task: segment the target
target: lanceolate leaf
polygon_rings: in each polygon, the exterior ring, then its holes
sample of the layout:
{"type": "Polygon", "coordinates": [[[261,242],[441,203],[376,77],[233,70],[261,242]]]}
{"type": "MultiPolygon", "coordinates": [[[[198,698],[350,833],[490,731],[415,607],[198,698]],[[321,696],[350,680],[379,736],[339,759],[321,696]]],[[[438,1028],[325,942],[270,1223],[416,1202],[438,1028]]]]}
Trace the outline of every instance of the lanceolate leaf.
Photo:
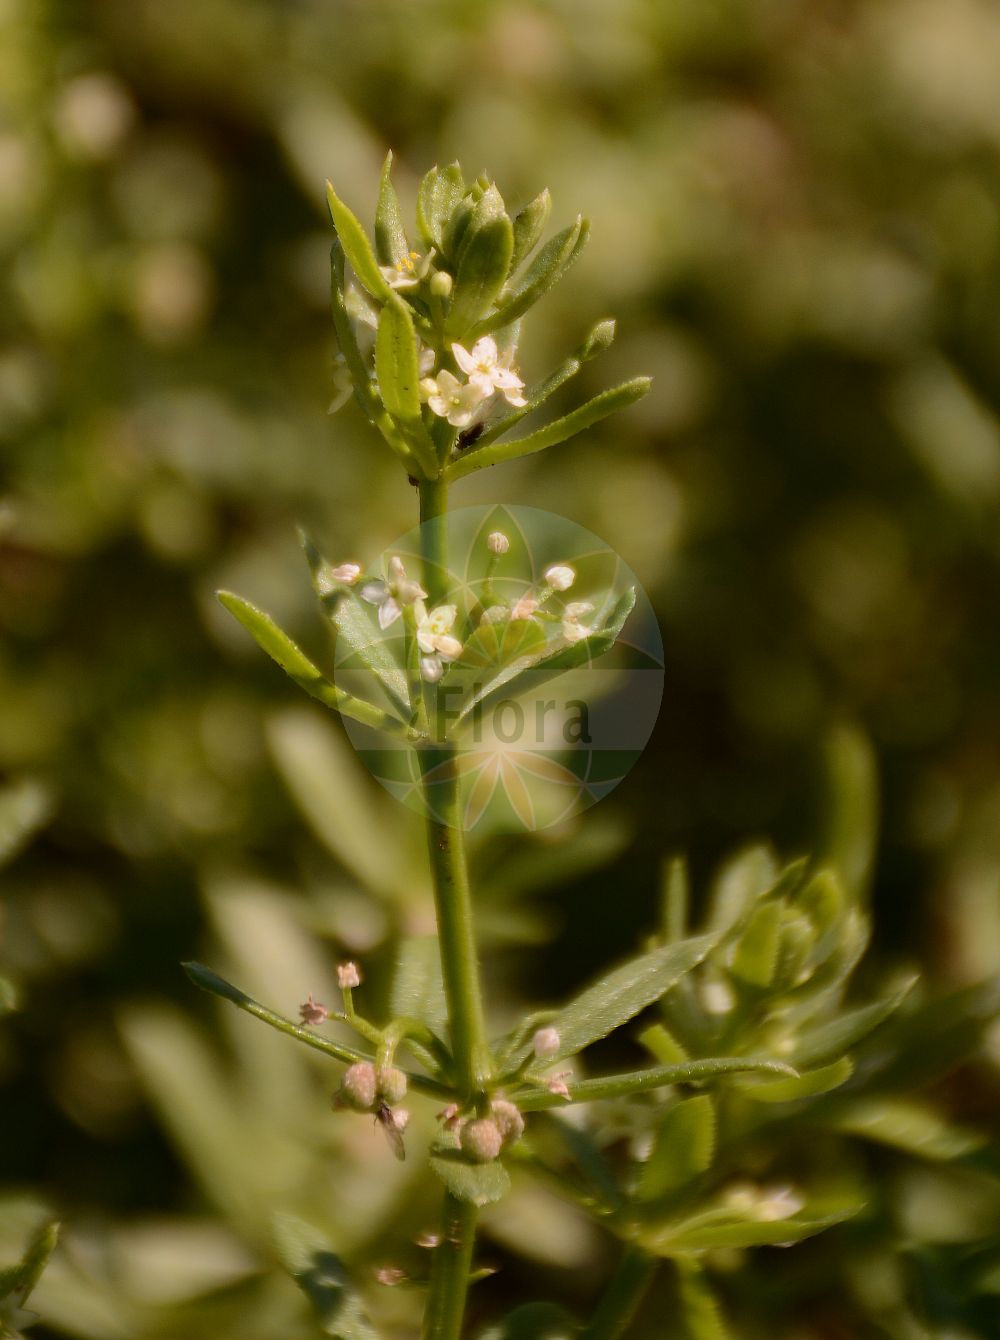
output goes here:
{"type": "Polygon", "coordinates": [[[533,690],[552,676],[596,660],[613,646],[635,604],[635,589],[630,588],[617,599],[600,631],[587,638],[572,644],[560,641],[546,649],[517,658],[501,668],[496,675],[474,691],[463,705],[458,718],[459,723],[467,720],[473,711],[487,707],[494,697],[502,691],[516,691],[516,681],[530,671],[533,690]]]}
{"type": "Polygon", "coordinates": [[[719,1306],[704,1272],[695,1260],[681,1259],[676,1262],[682,1329],[677,1340],[730,1340],[730,1334],[723,1321],[719,1306]]]}
{"type": "Polygon", "coordinates": [[[506,1169],[500,1160],[484,1163],[472,1163],[456,1148],[438,1144],[431,1149],[430,1166],[452,1195],[458,1199],[480,1207],[499,1201],[510,1190],[510,1179],[506,1169]]]}
{"type": "Polygon", "coordinates": [[[280,629],[268,615],[232,592],[221,591],[216,594],[220,602],[247,630],[263,650],[301,687],[324,704],[373,728],[395,734],[407,734],[403,724],[382,710],[347,693],[328,681],[291,638],[280,629]]]}
{"type": "MultiPolygon", "coordinates": [[[[699,936],[671,945],[663,946],[629,961],[602,977],[556,1015],[552,1022],[560,1037],[560,1047],[552,1060],[574,1055],[627,1022],[661,997],[684,975],[704,959],[716,942],[715,937],[699,936]]],[[[515,1064],[529,1055],[531,1048],[529,1042],[512,1058],[515,1064]]]]}
{"type": "Polygon", "coordinates": [[[740,1086],[743,1092],[758,1102],[787,1103],[825,1093],[837,1088],[848,1080],[853,1072],[853,1063],[849,1057],[842,1057],[829,1065],[807,1071],[796,1077],[766,1080],[740,1086]]]}
{"type": "Polygon", "coordinates": [[[453,338],[462,340],[470,329],[491,308],[507,277],[513,248],[513,229],[498,192],[492,186],[477,204],[470,218],[458,261],[452,300],[447,320],[448,330],[453,338]]]}
{"type": "Polygon", "coordinates": [[[609,415],[632,404],[647,393],[651,383],[649,377],[639,377],[603,392],[575,410],[527,436],[510,441],[494,442],[480,450],[470,450],[450,465],[447,476],[452,479],[457,479],[483,468],[540,451],[564,441],[605,418],[609,415]]]}
{"type": "Polygon", "coordinates": [[[808,1206],[793,1216],[772,1219],[755,1217],[752,1211],[745,1213],[723,1206],[705,1211],[682,1220],[640,1228],[633,1239],[651,1253],[667,1257],[716,1248],[738,1248],[793,1243],[815,1235],[857,1214],[864,1207],[860,1202],[808,1206]]]}
{"type": "Polygon", "coordinates": [[[478,335],[508,324],[521,316],[543,296],[565,273],[583,249],[589,233],[589,223],[580,216],[574,224],[560,232],[545,245],[530,264],[522,278],[492,316],[481,322],[474,334],[478,335]]]}
{"type": "Polygon", "coordinates": [[[375,219],[375,237],[378,259],[385,265],[393,265],[402,258],[408,255],[409,249],[398,198],[390,176],[393,155],[391,151],[387,154],[382,170],[379,195],[375,219]]]}
{"type": "MultiPolygon", "coordinates": [[[[678,1084],[698,1084],[745,1072],[756,1072],[780,1077],[796,1075],[792,1067],[769,1058],[754,1058],[738,1057],[700,1059],[607,1076],[567,1082],[570,1100],[575,1103],[622,1097],[678,1084]]],[[[542,1087],[517,1093],[517,1102],[522,1111],[535,1111],[562,1107],[566,1100],[542,1087]]]]}
{"type": "Polygon", "coordinates": [[[514,247],[511,262],[511,271],[515,270],[538,243],[545,228],[551,209],[551,195],[547,188],[515,214],[513,223],[514,237],[514,247]]]}
{"type": "Polygon", "coordinates": [[[915,984],[914,979],[904,984],[900,989],[882,1000],[849,1011],[830,1021],[802,1031],[790,1059],[800,1069],[820,1065],[842,1054],[866,1038],[898,1009],[915,984]]]}
{"type": "Polygon", "coordinates": [[[392,292],[381,272],[367,235],[359,221],[349,208],[336,195],[332,184],[327,182],[327,199],[332,221],[346,256],[359,280],[372,296],[384,302],[392,292]]]}
{"type": "Polygon", "coordinates": [[[368,668],[389,698],[395,712],[402,719],[408,719],[411,711],[407,691],[406,677],[385,641],[376,633],[374,622],[368,615],[356,592],[325,580],[324,575],[332,566],[319,552],[312,540],[304,531],[300,531],[300,537],[313,579],[313,584],[324,610],[351,655],[345,656],[343,647],[338,648],[338,664],[348,663],[351,668],[368,668]]]}
{"type": "Polygon", "coordinates": [[[441,248],[444,228],[454,209],[462,199],[466,190],[459,165],[455,163],[444,169],[432,168],[424,177],[419,187],[416,209],[418,227],[425,246],[441,248]]]}
{"type": "Polygon", "coordinates": [[[642,1168],[636,1194],[639,1201],[654,1201],[677,1190],[709,1168],[714,1154],[716,1121],[712,1099],[707,1095],[699,1095],[678,1103],[667,1111],[657,1131],[652,1151],[642,1168]]]}
{"type": "Polygon", "coordinates": [[[422,422],[419,389],[417,342],[413,321],[407,304],[393,293],[386,301],[379,316],[375,349],[375,368],[384,406],[391,418],[398,423],[409,444],[421,462],[424,473],[432,477],[437,471],[435,447],[422,422]]]}
{"type": "Polygon", "coordinates": [[[273,1235],[279,1258],[308,1299],[317,1317],[322,1333],[338,1340],[377,1340],[377,1334],[368,1319],[360,1296],[355,1290],[345,1269],[321,1232],[308,1223],[288,1214],[275,1215],[273,1226],[273,1235]]]}

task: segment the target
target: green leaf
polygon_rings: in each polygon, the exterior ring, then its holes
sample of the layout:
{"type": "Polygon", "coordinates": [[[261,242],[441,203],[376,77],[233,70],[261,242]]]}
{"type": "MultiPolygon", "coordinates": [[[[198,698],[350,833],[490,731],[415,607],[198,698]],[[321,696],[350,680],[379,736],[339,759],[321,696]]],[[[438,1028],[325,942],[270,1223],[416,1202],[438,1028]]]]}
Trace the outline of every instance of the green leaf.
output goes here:
{"type": "Polygon", "coordinates": [[[327,200],[332,221],[345,254],[359,280],[372,296],[381,301],[387,301],[392,292],[381,272],[367,235],[359,221],[349,208],[337,197],[332,184],[327,182],[327,200]]]}
{"type": "Polygon", "coordinates": [[[824,1114],[824,1122],[837,1130],[901,1150],[920,1158],[936,1161],[951,1161],[968,1157],[990,1146],[989,1136],[982,1132],[952,1125],[929,1107],[903,1099],[880,1097],[849,1102],[829,1115],[824,1114]]]}
{"type": "Polygon", "coordinates": [[[551,195],[547,188],[515,214],[513,222],[513,251],[510,267],[513,272],[534,248],[540,239],[548,220],[551,209],[551,195]]]}
{"type": "Polygon", "coordinates": [[[20,1261],[0,1272],[0,1304],[13,1296],[17,1306],[21,1306],[26,1302],[39,1280],[58,1242],[60,1227],[58,1221],[49,1221],[41,1226],[33,1235],[20,1261]]]}
{"type": "Polygon", "coordinates": [[[259,645],[285,672],[290,678],[318,701],[375,729],[395,734],[406,733],[402,724],[382,710],[347,693],[328,681],[291,638],[280,629],[268,615],[241,597],[226,591],[216,592],[220,602],[247,630],[259,645]]]}
{"type": "Polygon", "coordinates": [[[480,449],[467,452],[452,463],[447,471],[449,479],[458,479],[480,469],[544,450],[569,438],[640,399],[648,392],[652,380],[647,377],[639,377],[601,393],[573,411],[525,437],[503,442],[494,442],[480,449]]]}
{"type": "Polygon", "coordinates": [[[473,188],[455,205],[443,230],[441,247],[443,254],[454,270],[460,262],[463,247],[468,236],[470,223],[482,193],[473,188]]]}
{"type": "Polygon", "coordinates": [[[840,1056],[870,1035],[897,1010],[915,985],[916,977],[882,1000],[848,1011],[828,1022],[805,1029],[799,1034],[794,1050],[789,1058],[798,1069],[820,1065],[834,1057],[840,1056]]]}
{"type": "Polygon", "coordinates": [[[504,1197],[510,1189],[510,1179],[506,1169],[500,1160],[480,1164],[468,1161],[459,1149],[439,1143],[432,1147],[430,1161],[431,1168],[444,1184],[450,1193],[458,1199],[480,1207],[495,1203],[504,1197]]]}
{"type": "Polygon", "coordinates": [[[399,942],[395,954],[395,968],[390,996],[390,1010],[393,1017],[410,1016],[421,1021],[442,1039],[448,1037],[448,1014],[441,969],[440,949],[436,935],[403,937],[399,942]]]}
{"type": "Polygon", "coordinates": [[[644,1030],[638,1036],[639,1043],[647,1049],[660,1064],[668,1065],[681,1064],[690,1059],[685,1049],[663,1024],[657,1023],[644,1030]]]}
{"type": "MultiPolygon", "coordinates": [[[[727,1058],[705,1058],[629,1072],[568,1082],[571,1100],[575,1103],[622,1097],[678,1084],[706,1083],[712,1080],[745,1072],[757,1072],[782,1077],[795,1075],[793,1068],[784,1063],[768,1058],[731,1057],[727,1058]]],[[[517,1092],[516,1101],[522,1111],[536,1111],[563,1106],[566,1100],[542,1088],[517,1092]]]]}
{"type": "Polygon", "coordinates": [[[547,1302],[533,1302],[518,1307],[498,1324],[490,1328],[480,1336],[480,1340],[574,1340],[578,1333],[577,1323],[563,1307],[547,1302]]]}
{"type": "Polygon", "coordinates": [[[499,193],[492,186],[477,204],[470,218],[458,260],[452,297],[447,319],[447,329],[452,338],[461,339],[492,307],[508,275],[513,248],[513,229],[499,193]]]}
{"type": "Polygon", "coordinates": [[[784,909],[778,901],[764,902],[753,913],[737,940],[730,969],[733,975],[748,985],[759,988],[765,988],[771,984],[777,963],[780,940],[781,923],[784,909]]]}
{"type": "Polygon", "coordinates": [[[308,1223],[289,1214],[277,1214],[272,1221],[272,1233],[279,1258],[308,1299],[318,1319],[322,1333],[338,1340],[377,1340],[377,1334],[368,1319],[362,1302],[342,1264],[321,1232],[308,1223]]]}
{"type": "Polygon", "coordinates": [[[50,789],[37,780],[25,778],[8,783],[0,791],[0,864],[5,864],[14,858],[26,844],[32,835],[46,823],[51,816],[53,805],[53,797],[50,789]]]}
{"type": "Polygon", "coordinates": [[[338,663],[352,668],[363,667],[371,671],[388,697],[394,713],[402,719],[408,719],[411,713],[405,672],[397,663],[391,649],[377,631],[377,624],[355,592],[330,579],[328,575],[333,566],[319,551],[309,535],[300,528],[299,535],[312,577],[314,588],[342,646],[338,645],[338,663]],[[344,645],[350,654],[345,656],[344,645]]]}
{"type": "Polygon", "coordinates": [[[392,265],[409,254],[409,247],[398,198],[390,176],[393,155],[390,150],[386,156],[381,174],[379,195],[375,219],[375,242],[379,261],[385,265],[392,265]]]}
{"type": "Polygon", "coordinates": [[[408,306],[397,295],[393,294],[386,301],[379,316],[375,349],[376,374],[383,402],[388,413],[408,426],[420,420],[421,411],[416,334],[408,306]]]}
{"type": "Polygon", "coordinates": [[[716,1121],[712,1099],[707,1095],[698,1095],[678,1103],[668,1110],[656,1133],[653,1147],[649,1157],[642,1167],[636,1194],[639,1201],[654,1201],[674,1192],[708,1170],[714,1157],[716,1121]]]}
{"type": "Polygon", "coordinates": [[[848,1080],[853,1072],[853,1063],[849,1057],[844,1056],[832,1064],[805,1072],[799,1076],[741,1084],[741,1091],[755,1101],[769,1103],[784,1103],[822,1094],[840,1086],[848,1080]]]}
{"type": "Polygon", "coordinates": [[[566,643],[561,640],[502,665],[496,674],[477,687],[463,703],[457,719],[459,725],[467,721],[471,714],[488,707],[499,694],[514,691],[518,679],[530,672],[532,689],[564,671],[594,662],[614,645],[635,603],[635,588],[630,588],[618,598],[605,616],[598,632],[576,643],[566,643]]]}
{"type": "MultiPolygon", "coordinates": [[[[716,943],[716,937],[704,935],[658,948],[630,960],[599,979],[553,1018],[552,1025],[560,1034],[560,1046],[552,1061],[576,1054],[620,1027],[660,998],[683,976],[703,960],[716,943]]],[[[512,1057],[515,1065],[531,1054],[530,1041],[512,1057]]]]}
{"type": "Polygon", "coordinates": [[[730,1334],[724,1323],[718,1302],[704,1272],[696,1261],[681,1258],[675,1263],[678,1274],[678,1289],[684,1340],[730,1340],[730,1334]]]}
{"type": "Polygon", "coordinates": [[[417,224],[425,246],[441,249],[445,227],[453,212],[466,194],[466,190],[459,164],[457,162],[440,171],[435,165],[422,179],[418,192],[416,210],[417,224]]]}
{"type": "Polygon", "coordinates": [[[558,282],[577,258],[586,243],[589,232],[589,222],[579,216],[574,224],[561,231],[545,245],[530,264],[522,277],[492,316],[480,323],[472,334],[478,336],[508,324],[521,316],[558,282]]]}
{"type": "Polygon", "coordinates": [[[725,1248],[738,1248],[795,1243],[817,1234],[857,1214],[863,1207],[863,1203],[852,1201],[809,1206],[789,1217],[775,1219],[754,1217],[752,1211],[741,1212],[724,1205],[671,1223],[640,1227],[633,1239],[650,1253],[669,1257],[689,1252],[725,1248]]]}

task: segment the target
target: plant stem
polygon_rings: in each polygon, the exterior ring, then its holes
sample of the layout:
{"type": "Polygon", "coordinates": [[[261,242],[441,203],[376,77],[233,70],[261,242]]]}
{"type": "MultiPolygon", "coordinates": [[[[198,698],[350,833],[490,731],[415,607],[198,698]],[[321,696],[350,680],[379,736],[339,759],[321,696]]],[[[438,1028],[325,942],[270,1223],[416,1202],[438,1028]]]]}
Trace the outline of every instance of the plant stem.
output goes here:
{"type": "Polygon", "coordinates": [[[474,1206],[445,1193],[441,1241],[434,1254],[430,1293],[424,1319],[422,1340],[459,1340],[461,1331],[474,1247],[477,1212],[474,1206]]]}
{"type": "MultiPolygon", "coordinates": [[[[454,767],[454,747],[446,742],[435,747],[435,781],[426,794],[428,847],[434,892],[438,937],[456,1080],[466,1101],[473,1101],[489,1081],[491,1064],[487,1047],[462,822],[458,774],[454,767]]],[[[459,1340],[475,1241],[477,1208],[445,1193],[442,1240],[435,1252],[424,1330],[425,1340],[459,1340]]],[[[420,482],[420,513],[425,586],[433,603],[447,596],[447,483],[442,480],[420,482]]]]}
{"type": "Polygon", "coordinates": [[[657,1260],[636,1247],[629,1247],[624,1253],[591,1321],[579,1340],[616,1340],[623,1335],[634,1317],[656,1270],[657,1260]]]}

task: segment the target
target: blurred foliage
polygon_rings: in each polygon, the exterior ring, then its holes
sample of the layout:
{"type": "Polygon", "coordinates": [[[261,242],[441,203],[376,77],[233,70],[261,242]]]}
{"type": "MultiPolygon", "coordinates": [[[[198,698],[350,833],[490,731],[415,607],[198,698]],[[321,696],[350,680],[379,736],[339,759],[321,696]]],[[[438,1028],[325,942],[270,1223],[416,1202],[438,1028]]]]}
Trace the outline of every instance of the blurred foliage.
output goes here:
{"type": "MultiPolygon", "coordinates": [[[[619,550],[655,599],[667,645],[666,703],[652,745],[625,785],[576,830],[477,851],[495,1024],[508,1022],[521,986],[556,1000],[649,922],[660,852],[689,849],[698,890],[724,850],[766,831],[788,852],[816,848],[875,909],[877,964],[917,960],[934,983],[956,992],[1000,969],[1000,637],[997,611],[1000,480],[1000,101],[1000,16],[989,0],[622,0],[461,5],[452,0],[201,0],[0,1],[0,421],[4,466],[0,543],[0,767],[4,768],[2,964],[22,1007],[0,1023],[2,1262],[13,1262],[54,1206],[68,1229],[34,1297],[48,1321],[35,1336],[313,1335],[292,1282],[260,1266],[277,1259],[267,1216],[282,1207],[322,1222],[343,1256],[377,1265],[398,1246],[409,1269],[423,1221],[399,1222],[397,1197],[409,1174],[369,1131],[325,1118],[329,1072],[241,1017],[219,1016],[227,1057],[194,1024],[201,1010],[175,963],[201,950],[278,1007],[327,989],[335,953],[364,956],[373,990],[385,989],[395,933],[430,926],[416,821],[377,794],[321,711],[289,705],[288,687],[210,598],[216,586],[237,587],[324,655],[293,528],[303,521],[327,551],[368,560],[413,523],[414,500],[352,406],[326,420],[332,389],[324,178],[367,218],[387,145],[405,198],[434,159],[488,165],[513,204],[549,185],[560,208],[592,217],[592,239],[568,286],[548,297],[521,360],[532,375],[611,311],[620,335],[598,377],[656,374],[643,403],[581,443],[486,472],[455,489],[455,504],[498,498],[562,511],[619,550]],[[876,860],[863,794],[878,766],[883,816],[876,860]]],[[[790,1253],[788,1269],[755,1274],[747,1307],[790,1335],[986,1336],[996,1331],[997,1265],[981,1241],[995,1223],[995,1183],[963,1151],[961,1130],[995,1122],[997,1040],[968,1019],[984,1002],[969,996],[920,1016],[941,1130],[923,1107],[911,1114],[912,1139],[941,1155],[869,1150],[862,1171],[879,1203],[844,1255],[828,1246],[847,1226],[790,1253]],[[865,1332],[844,1321],[846,1260],[850,1296],[873,1322],[865,1332]],[[931,1063],[979,1050],[976,1064],[931,1063]]],[[[504,1299],[535,1296],[555,1273],[568,1303],[584,1303],[608,1250],[569,1207],[527,1189],[500,1206],[491,1225],[504,1299]]],[[[380,1290],[384,1329],[405,1326],[406,1290],[380,1290]]]]}

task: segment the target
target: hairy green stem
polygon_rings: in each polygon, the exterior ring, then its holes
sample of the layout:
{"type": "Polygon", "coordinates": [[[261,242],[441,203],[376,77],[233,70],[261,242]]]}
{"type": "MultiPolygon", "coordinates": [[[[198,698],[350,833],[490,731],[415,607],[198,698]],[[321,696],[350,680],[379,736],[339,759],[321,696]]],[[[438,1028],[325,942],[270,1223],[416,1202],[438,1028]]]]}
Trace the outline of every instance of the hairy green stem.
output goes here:
{"type": "Polygon", "coordinates": [[[430,1293],[424,1319],[422,1340],[459,1340],[461,1332],[475,1241],[477,1211],[474,1206],[445,1192],[440,1245],[435,1250],[432,1268],[430,1293]]]}
{"type": "MultiPolygon", "coordinates": [[[[434,892],[439,946],[457,1084],[468,1102],[482,1093],[489,1081],[491,1065],[487,1048],[460,803],[459,781],[450,744],[435,746],[433,776],[426,789],[428,847],[434,892]]],[[[474,1248],[476,1225],[476,1208],[445,1193],[443,1238],[435,1253],[424,1331],[425,1340],[459,1340],[474,1248]]],[[[433,603],[447,595],[447,485],[444,479],[419,483],[424,584],[433,603]]]]}
{"type": "Polygon", "coordinates": [[[638,1248],[629,1247],[624,1253],[590,1322],[579,1340],[618,1340],[625,1332],[636,1314],[657,1267],[657,1260],[638,1248]]]}

